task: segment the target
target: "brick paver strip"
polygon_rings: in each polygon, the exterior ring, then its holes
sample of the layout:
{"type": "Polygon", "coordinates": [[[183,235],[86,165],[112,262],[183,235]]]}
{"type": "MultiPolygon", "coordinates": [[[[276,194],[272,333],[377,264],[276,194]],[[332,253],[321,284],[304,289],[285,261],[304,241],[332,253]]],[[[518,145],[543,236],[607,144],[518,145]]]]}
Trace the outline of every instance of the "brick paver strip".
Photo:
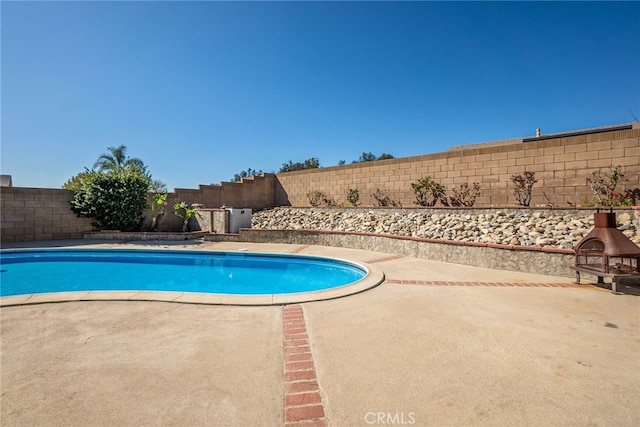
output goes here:
{"type": "Polygon", "coordinates": [[[284,384],[284,399],[285,427],[296,427],[300,426],[313,427],[327,427],[324,408],[320,391],[306,327],[302,305],[295,305],[288,305],[283,308],[283,332],[284,366],[283,374],[284,384]]]}
{"type": "Polygon", "coordinates": [[[295,254],[295,253],[299,253],[303,251],[308,248],[309,248],[309,245],[302,245],[289,252],[295,254]]]}
{"type": "Polygon", "coordinates": [[[429,281],[411,280],[389,279],[385,282],[391,284],[408,285],[431,286],[478,286],[501,287],[579,287],[581,286],[574,283],[519,283],[515,282],[511,283],[499,282],[474,282],[452,281],[429,281]]]}

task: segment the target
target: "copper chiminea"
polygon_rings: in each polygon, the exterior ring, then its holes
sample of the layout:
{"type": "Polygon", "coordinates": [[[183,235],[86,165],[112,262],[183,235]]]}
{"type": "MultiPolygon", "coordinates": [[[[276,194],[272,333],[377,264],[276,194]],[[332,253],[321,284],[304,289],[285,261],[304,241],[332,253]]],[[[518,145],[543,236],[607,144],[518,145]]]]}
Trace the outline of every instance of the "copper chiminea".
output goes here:
{"type": "Polygon", "coordinates": [[[580,272],[586,273],[598,276],[598,283],[604,283],[604,277],[610,277],[612,281],[612,292],[616,294],[616,283],[618,278],[631,277],[640,277],[639,263],[640,255],[640,248],[619,230],[616,227],[616,216],[614,212],[606,213],[596,212],[594,216],[594,228],[574,247],[575,257],[576,283],[580,284],[580,272]]]}

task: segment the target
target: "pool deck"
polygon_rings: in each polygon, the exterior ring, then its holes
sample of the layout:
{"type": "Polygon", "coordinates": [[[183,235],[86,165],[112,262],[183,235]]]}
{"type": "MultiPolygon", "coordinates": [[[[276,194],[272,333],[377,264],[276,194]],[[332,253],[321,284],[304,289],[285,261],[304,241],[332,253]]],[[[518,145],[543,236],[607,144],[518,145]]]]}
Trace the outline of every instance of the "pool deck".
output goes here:
{"type": "Polygon", "coordinates": [[[114,243],[79,240],[23,244],[10,247],[78,246],[89,247],[132,247],[294,253],[335,257],[377,266],[387,277],[381,285],[351,296],[324,301],[272,306],[240,306],[193,304],[159,301],[85,301],[6,306],[0,310],[0,426],[141,426],[366,426],[377,425],[466,426],[578,425],[633,426],[640,424],[640,293],[637,285],[620,286],[625,295],[615,295],[591,282],[577,286],[572,279],[480,268],[362,250],[318,246],[195,241],[114,243]]]}

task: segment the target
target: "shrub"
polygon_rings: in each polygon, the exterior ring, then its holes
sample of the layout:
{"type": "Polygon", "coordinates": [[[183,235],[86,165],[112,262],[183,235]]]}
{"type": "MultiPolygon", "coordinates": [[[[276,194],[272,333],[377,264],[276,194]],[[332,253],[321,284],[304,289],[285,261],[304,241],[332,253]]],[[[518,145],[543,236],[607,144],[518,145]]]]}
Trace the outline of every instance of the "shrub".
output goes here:
{"type": "Polygon", "coordinates": [[[347,198],[348,202],[354,207],[358,207],[357,206],[359,202],[359,190],[357,189],[349,189],[347,193],[347,198]]]}
{"type": "Polygon", "coordinates": [[[470,207],[474,206],[477,198],[480,194],[480,184],[474,181],[472,189],[467,183],[461,184],[459,190],[453,187],[452,192],[453,194],[449,196],[449,203],[451,206],[462,207],[470,207]]]}
{"type": "Polygon", "coordinates": [[[134,231],[139,229],[143,220],[143,215],[147,207],[147,197],[151,182],[150,176],[141,170],[133,168],[125,168],[107,173],[91,171],[84,171],[74,183],[75,193],[71,201],[71,209],[77,216],[87,218],[95,218],[92,223],[95,227],[110,230],[134,231]]]}
{"type": "Polygon", "coordinates": [[[164,219],[166,211],[168,193],[166,192],[162,193],[156,192],[151,195],[153,200],[150,204],[151,210],[151,222],[149,226],[149,230],[154,232],[159,230],[161,224],[164,219]]]}
{"type": "Polygon", "coordinates": [[[189,227],[188,227],[190,219],[198,215],[197,209],[190,206],[185,202],[174,203],[174,214],[184,219],[183,220],[182,232],[187,232],[189,227]]]}
{"type": "Polygon", "coordinates": [[[434,206],[440,199],[444,205],[448,205],[445,194],[446,190],[444,186],[434,181],[429,175],[411,184],[411,186],[416,197],[416,201],[413,202],[420,206],[434,206]]]}
{"type": "Polygon", "coordinates": [[[602,175],[599,170],[592,172],[592,175],[587,180],[597,200],[597,205],[604,206],[609,206],[620,205],[623,201],[621,195],[614,193],[616,187],[618,183],[625,175],[620,165],[610,169],[610,173],[602,175]]]}
{"type": "Polygon", "coordinates": [[[311,206],[316,207],[321,205],[324,199],[325,201],[326,197],[326,196],[322,191],[312,190],[306,194],[306,196],[311,206]]]}
{"type": "Polygon", "coordinates": [[[309,202],[313,207],[324,206],[331,207],[338,206],[335,200],[327,196],[324,192],[316,190],[310,190],[306,195],[309,202]]]}
{"type": "Polygon", "coordinates": [[[400,204],[390,198],[385,192],[377,188],[375,192],[370,195],[377,201],[378,207],[384,207],[391,206],[396,207],[400,204]]]}
{"type": "Polygon", "coordinates": [[[529,206],[530,204],[532,193],[532,187],[538,181],[535,177],[535,172],[525,171],[524,174],[514,175],[511,176],[511,180],[514,185],[514,194],[516,198],[517,202],[519,206],[529,206]]]}

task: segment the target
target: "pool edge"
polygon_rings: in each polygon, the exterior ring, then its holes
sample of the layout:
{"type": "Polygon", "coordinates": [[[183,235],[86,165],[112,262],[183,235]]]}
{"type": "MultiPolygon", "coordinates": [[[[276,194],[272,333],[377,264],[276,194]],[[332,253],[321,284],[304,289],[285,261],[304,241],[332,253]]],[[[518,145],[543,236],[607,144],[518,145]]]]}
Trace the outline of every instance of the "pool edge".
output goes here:
{"type": "MultiPolygon", "coordinates": [[[[212,305],[253,306],[282,305],[336,299],[356,294],[373,288],[383,283],[385,279],[383,271],[376,266],[344,259],[322,256],[302,255],[307,258],[318,258],[337,261],[357,266],[367,271],[366,276],[352,283],[337,287],[315,291],[284,294],[231,294],[135,290],[59,292],[15,295],[0,297],[0,307],[7,307],[51,303],[89,301],[149,301],[212,305]]],[[[281,257],[283,254],[273,253],[281,257]]],[[[265,256],[269,253],[260,253],[265,256]]],[[[296,256],[290,254],[286,256],[296,256]]]]}

